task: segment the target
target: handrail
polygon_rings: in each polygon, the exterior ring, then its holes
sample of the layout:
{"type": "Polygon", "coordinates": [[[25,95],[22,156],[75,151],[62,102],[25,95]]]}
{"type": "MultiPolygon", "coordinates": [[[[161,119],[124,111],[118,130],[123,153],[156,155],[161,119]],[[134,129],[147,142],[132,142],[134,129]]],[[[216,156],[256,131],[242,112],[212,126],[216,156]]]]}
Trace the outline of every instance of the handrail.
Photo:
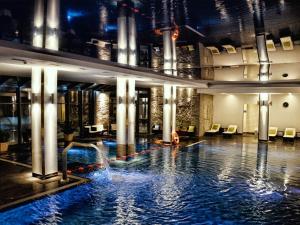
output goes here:
{"type": "Polygon", "coordinates": [[[62,176],[63,181],[66,181],[68,179],[67,174],[67,154],[70,149],[74,147],[87,147],[95,149],[98,153],[99,152],[103,159],[105,163],[105,167],[109,166],[108,165],[102,152],[96,145],[89,143],[84,143],[72,142],[63,150],[62,155],[62,163],[63,163],[62,167],[63,177],[62,176]]]}

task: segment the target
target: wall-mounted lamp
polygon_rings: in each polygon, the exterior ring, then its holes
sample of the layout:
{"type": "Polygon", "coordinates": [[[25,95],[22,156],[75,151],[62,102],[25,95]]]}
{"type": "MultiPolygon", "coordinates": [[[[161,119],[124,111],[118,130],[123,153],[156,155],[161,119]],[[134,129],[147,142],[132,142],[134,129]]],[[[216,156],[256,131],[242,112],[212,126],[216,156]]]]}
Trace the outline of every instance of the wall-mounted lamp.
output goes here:
{"type": "Polygon", "coordinates": [[[124,101],[123,102],[123,97],[119,96],[118,100],[118,104],[122,104],[124,101]]]}
{"type": "Polygon", "coordinates": [[[38,94],[34,93],[31,94],[32,103],[34,104],[35,103],[39,103],[40,96],[38,94]]]}
{"type": "Polygon", "coordinates": [[[260,106],[268,106],[272,105],[272,101],[264,100],[260,100],[262,101],[258,101],[257,104],[260,106]]]}
{"type": "Polygon", "coordinates": [[[51,35],[56,36],[58,33],[58,29],[56,28],[48,28],[48,35],[50,35],[53,36],[51,35]]]}
{"type": "Polygon", "coordinates": [[[49,102],[53,104],[55,103],[55,96],[53,92],[49,97],[49,102]]]}
{"type": "Polygon", "coordinates": [[[135,97],[131,97],[129,100],[129,104],[135,104],[135,97]]]}
{"type": "Polygon", "coordinates": [[[34,35],[39,35],[43,33],[43,28],[41,27],[36,27],[35,25],[34,30],[34,35]]]}

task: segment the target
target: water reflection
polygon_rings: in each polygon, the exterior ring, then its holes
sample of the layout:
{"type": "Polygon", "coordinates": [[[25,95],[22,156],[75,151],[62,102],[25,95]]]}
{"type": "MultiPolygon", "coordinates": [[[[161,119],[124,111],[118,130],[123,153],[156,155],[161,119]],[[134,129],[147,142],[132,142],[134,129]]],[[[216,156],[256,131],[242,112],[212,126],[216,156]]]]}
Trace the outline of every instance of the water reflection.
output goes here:
{"type": "Polygon", "coordinates": [[[263,142],[259,142],[258,144],[257,153],[257,163],[256,170],[258,175],[262,178],[266,177],[267,173],[268,155],[268,143],[263,142]]]}

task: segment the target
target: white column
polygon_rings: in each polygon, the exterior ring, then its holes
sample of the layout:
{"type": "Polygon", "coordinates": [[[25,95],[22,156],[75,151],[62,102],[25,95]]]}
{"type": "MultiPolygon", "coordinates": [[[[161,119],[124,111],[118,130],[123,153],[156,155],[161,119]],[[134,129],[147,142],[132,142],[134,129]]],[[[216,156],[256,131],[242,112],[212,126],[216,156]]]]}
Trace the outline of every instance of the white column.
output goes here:
{"type": "Polygon", "coordinates": [[[128,55],[127,36],[127,25],[126,10],[121,4],[119,7],[118,26],[118,63],[125,64],[127,64],[128,60],[128,55]]]}
{"type": "Polygon", "coordinates": [[[135,120],[136,115],[135,96],[135,80],[133,79],[128,79],[128,144],[130,148],[134,148],[135,144],[135,120]]]}
{"type": "Polygon", "coordinates": [[[129,65],[132,66],[136,66],[137,64],[137,47],[136,36],[137,38],[136,25],[135,15],[132,11],[130,15],[128,18],[128,26],[129,44],[129,65]]]}
{"type": "Polygon", "coordinates": [[[163,142],[168,143],[172,142],[171,141],[171,109],[171,85],[169,84],[164,84],[164,88],[163,109],[163,142]]]}
{"type": "Polygon", "coordinates": [[[169,30],[167,30],[163,32],[163,39],[164,57],[164,73],[167,74],[172,75],[172,50],[171,35],[171,31],[169,30]]]}
{"type": "MultiPolygon", "coordinates": [[[[41,137],[42,129],[42,103],[41,99],[42,95],[42,67],[32,67],[31,82],[31,119],[32,151],[32,172],[33,176],[44,176],[43,156],[44,158],[42,147],[42,135],[41,137]]],[[[34,19],[33,42],[33,46],[42,48],[44,43],[43,42],[44,36],[43,32],[44,26],[44,0],[35,0],[34,11],[34,19]]]]}
{"type": "Polygon", "coordinates": [[[45,176],[50,175],[58,172],[57,159],[57,69],[52,67],[46,67],[44,70],[44,146],[45,176]]]}
{"type": "Polygon", "coordinates": [[[42,68],[40,67],[33,67],[32,69],[31,84],[31,119],[32,141],[32,173],[35,175],[42,175],[43,173],[42,165],[43,159],[42,147],[41,138],[41,128],[42,124],[41,111],[41,96],[42,92],[41,87],[42,72],[42,68]]]}
{"type": "Polygon", "coordinates": [[[126,78],[120,77],[118,77],[117,80],[117,141],[118,149],[125,149],[126,147],[126,78]]]}
{"type": "Polygon", "coordinates": [[[171,100],[172,108],[172,133],[175,132],[176,132],[176,97],[177,99],[176,93],[177,95],[176,89],[177,89],[175,85],[172,85],[172,102],[171,100]]]}
{"type": "Polygon", "coordinates": [[[48,0],[47,9],[47,19],[46,21],[47,25],[46,38],[46,42],[45,47],[48,49],[54,50],[58,50],[59,48],[59,31],[58,33],[59,28],[60,8],[60,0],[48,0]]]}
{"type": "MultiPolygon", "coordinates": [[[[45,178],[49,176],[56,175],[58,171],[57,158],[57,69],[52,67],[41,68],[43,67],[32,67],[32,112],[31,116],[32,124],[32,161],[33,167],[32,169],[33,175],[45,178]],[[44,149],[43,146],[43,137],[44,139],[44,149]],[[41,99],[43,96],[43,104],[41,99]],[[41,131],[43,127],[45,131],[41,131]],[[44,68],[44,75],[42,72],[44,68]]],[[[45,6],[44,0],[35,0],[34,21],[33,45],[37,47],[45,47],[52,50],[58,50],[59,37],[58,35],[60,10],[59,8],[60,0],[48,0],[47,9],[47,19],[44,21],[44,11],[45,6]],[[46,37],[44,37],[44,23],[45,22],[47,27],[46,32],[46,37]]]]}
{"type": "MultiPolygon", "coordinates": [[[[269,139],[268,132],[269,134],[269,94],[267,93],[260,93],[259,96],[259,129],[258,131],[259,135],[258,137],[259,141],[268,141],[269,139]]],[[[270,67],[268,54],[266,44],[266,39],[265,34],[261,34],[263,35],[257,35],[256,38],[258,54],[260,66],[259,76],[259,80],[262,82],[268,81],[269,79],[269,69],[270,67]]]]}
{"type": "Polygon", "coordinates": [[[34,22],[33,41],[33,46],[42,48],[43,46],[43,37],[44,19],[44,0],[35,0],[34,9],[34,22]]]}
{"type": "Polygon", "coordinates": [[[267,93],[260,93],[259,96],[259,131],[258,129],[259,136],[259,140],[262,141],[268,141],[269,137],[268,135],[269,131],[269,94],[267,93]]]}
{"type": "Polygon", "coordinates": [[[173,76],[177,76],[177,61],[176,46],[176,39],[174,38],[172,38],[172,72],[173,76]]]}

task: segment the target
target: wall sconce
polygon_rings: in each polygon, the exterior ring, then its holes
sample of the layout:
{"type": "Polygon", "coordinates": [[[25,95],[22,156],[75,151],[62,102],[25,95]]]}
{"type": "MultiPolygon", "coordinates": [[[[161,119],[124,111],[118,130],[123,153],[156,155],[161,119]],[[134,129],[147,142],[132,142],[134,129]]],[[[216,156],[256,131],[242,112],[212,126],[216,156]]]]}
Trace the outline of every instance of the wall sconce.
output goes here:
{"type": "Polygon", "coordinates": [[[52,36],[56,36],[58,33],[58,29],[56,28],[48,28],[48,35],[52,36]]]}
{"type": "Polygon", "coordinates": [[[123,97],[119,96],[118,100],[118,104],[122,104],[124,101],[123,102],[123,97]]]}
{"type": "Polygon", "coordinates": [[[178,100],[176,99],[175,99],[171,102],[174,104],[178,104],[178,100]]]}
{"type": "Polygon", "coordinates": [[[272,106],[272,101],[264,100],[260,101],[259,101],[256,103],[260,106],[272,106]]]}
{"type": "Polygon", "coordinates": [[[131,97],[129,100],[129,104],[135,104],[135,97],[131,97]]]}
{"type": "Polygon", "coordinates": [[[49,102],[53,104],[55,103],[55,96],[53,92],[49,97],[49,102]]]}
{"type": "Polygon", "coordinates": [[[43,32],[43,28],[41,27],[36,27],[35,25],[34,30],[34,35],[41,35],[43,32]]]}
{"type": "Polygon", "coordinates": [[[40,96],[38,94],[34,93],[31,94],[31,98],[33,105],[35,103],[39,103],[40,96]]]}

